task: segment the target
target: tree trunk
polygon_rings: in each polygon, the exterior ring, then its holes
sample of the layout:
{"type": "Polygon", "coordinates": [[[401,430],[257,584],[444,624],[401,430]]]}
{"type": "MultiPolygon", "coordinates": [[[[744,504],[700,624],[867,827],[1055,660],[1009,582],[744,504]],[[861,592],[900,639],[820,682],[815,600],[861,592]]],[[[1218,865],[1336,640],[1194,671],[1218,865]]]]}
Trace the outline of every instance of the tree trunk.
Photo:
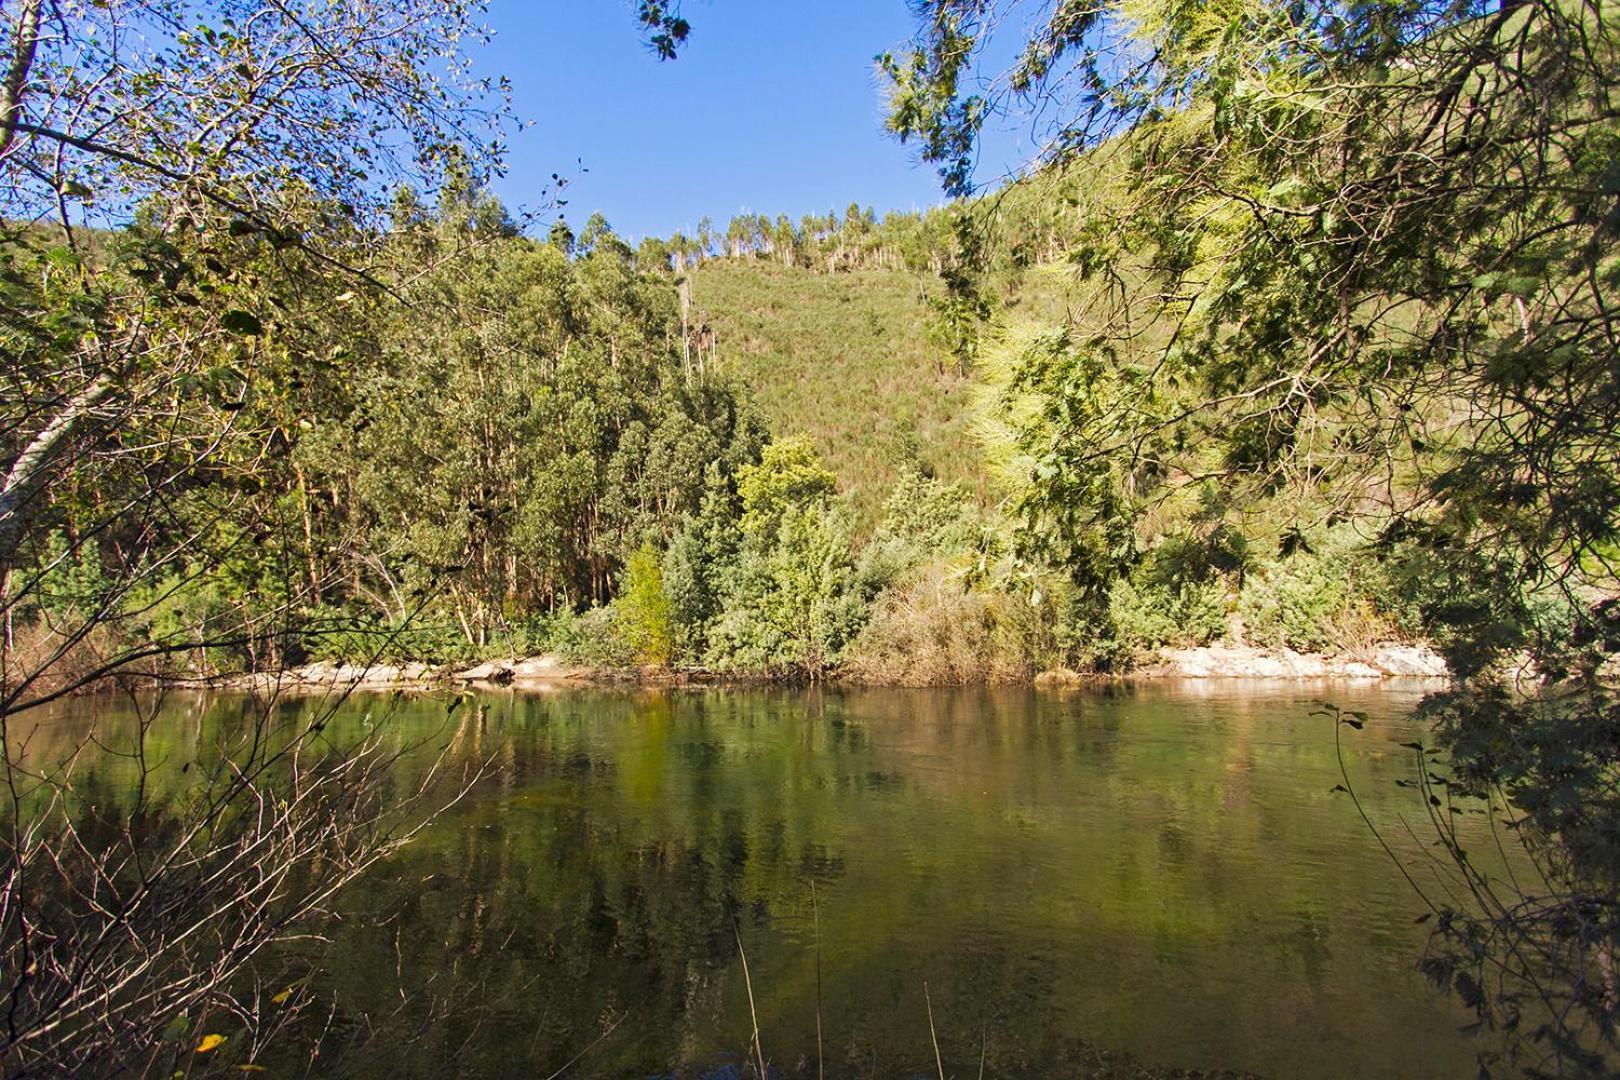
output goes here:
{"type": "Polygon", "coordinates": [[[683,351],[683,372],[690,378],[692,365],[691,356],[690,325],[689,320],[691,304],[691,293],[690,278],[682,276],[678,283],[683,351]]]}
{"type": "Polygon", "coordinates": [[[309,488],[302,467],[295,465],[294,470],[297,479],[305,544],[305,555],[306,567],[314,603],[318,605],[323,602],[322,588],[317,565],[309,488]]]}
{"type": "Polygon", "coordinates": [[[37,48],[41,12],[43,0],[25,0],[18,15],[11,62],[0,90],[0,158],[4,157],[11,147],[15,138],[17,124],[21,118],[22,101],[37,48]]]}
{"type": "Polygon", "coordinates": [[[115,385],[111,375],[103,373],[62,407],[61,411],[34,437],[17,457],[0,488],[0,566],[9,566],[21,541],[22,535],[36,508],[35,499],[48,480],[56,459],[74,432],[99,404],[111,393],[115,385]]]}

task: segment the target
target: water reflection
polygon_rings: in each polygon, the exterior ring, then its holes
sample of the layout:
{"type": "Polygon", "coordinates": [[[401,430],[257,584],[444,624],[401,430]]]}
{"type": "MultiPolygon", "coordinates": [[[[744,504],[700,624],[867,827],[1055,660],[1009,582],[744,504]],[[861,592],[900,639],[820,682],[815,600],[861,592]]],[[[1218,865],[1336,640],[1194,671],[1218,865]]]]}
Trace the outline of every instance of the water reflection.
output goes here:
{"type": "MultiPolygon", "coordinates": [[[[1402,857],[1421,868],[1426,853],[1399,821],[1422,813],[1392,781],[1407,775],[1416,687],[1264,687],[1193,683],[1079,693],[666,691],[481,696],[447,719],[445,697],[356,700],[332,727],[389,723],[392,738],[495,763],[490,779],[411,848],[346,894],[328,946],[302,945],[280,958],[292,972],[311,964],[320,999],[337,1003],[321,1051],[321,1074],[548,1076],[582,1053],[573,1076],[741,1075],[752,1032],[737,943],[746,947],[764,1051],[777,1075],[816,1075],[818,913],[821,1017],[828,1075],[933,1076],[924,982],[948,1073],[994,1076],[1134,1075],[1137,1070],[1232,1070],[1279,1076],[1434,1076],[1470,1074],[1474,1046],[1455,1032],[1465,1018],[1428,991],[1412,968],[1424,940],[1414,899],[1341,795],[1330,721],[1310,714],[1323,694],[1373,717],[1347,748],[1362,799],[1402,857]]],[[[198,698],[171,702],[159,738],[171,783],[245,715],[240,701],[198,698]]],[[[83,706],[37,731],[30,754],[66,753],[89,720],[83,706]]],[[[128,780],[129,762],[109,755],[92,767],[105,792],[128,780]]],[[[116,730],[116,708],[107,706],[96,722],[116,730]]],[[[289,1044],[282,1068],[307,1061],[289,1044]]]]}

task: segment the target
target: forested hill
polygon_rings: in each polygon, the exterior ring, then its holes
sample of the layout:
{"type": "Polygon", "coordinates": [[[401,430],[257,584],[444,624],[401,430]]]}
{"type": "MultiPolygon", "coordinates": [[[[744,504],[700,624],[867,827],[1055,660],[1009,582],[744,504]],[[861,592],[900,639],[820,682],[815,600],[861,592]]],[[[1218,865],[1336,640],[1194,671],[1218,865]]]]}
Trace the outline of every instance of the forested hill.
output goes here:
{"type": "Polygon", "coordinates": [[[1007,494],[989,479],[977,419],[975,357],[1000,324],[1032,312],[1057,319],[1073,286],[1073,269],[1064,261],[1073,241],[1074,192],[1087,180],[1088,170],[1039,175],[972,203],[956,202],[925,212],[878,215],[853,203],[844,212],[805,216],[795,223],[784,215],[739,215],[722,229],[705,220],[691,238],[683,234],[642,245],[643,259],[664,262],[689,283],[694,348],[745,384],[773,434],[806,436],[834,473],[862,521],[871,523],[897,479],[912,469],[961,485],[983,506],[1007,494]]]}
{"type": "MultiPolygon", "coordinates": [[[[1121,669],[1168,647],[1232,642],[1343,653],[1425,632],[1421,565],[1372,557],[1288,492],[1232,499],[1207,483],[1146,513],[1110,503],[1107,489],[1065,494],[1040,479],[1057,397],[1041,381],[1071,357],[1070,319],[1092,287],[1069,260],[1076,194],[1090,173],[1050,173],[990,199],[877,221],[868,211],[767,234],[763,218],[731,228],[726,243],[624,242],[596,215],[577,233],[560,221],[544,240],[520,233],[493,199],[464,186],[429,206],[402,192],[370,257],[392,292],[318,274],[281,254],[275,238],[211,219],[169,242],[144,221],[77,263],[40,233],[15,244],[20,299],[45,323],[65,300],[59,284],[91,264],[101,283],[138,292],[155,259],[198,282],[170,331],[221,373],[191,416],[199,433],[171,447],[192,475],[151,573],[128,580],[111,570],[132,538],[97,529],[95,500],[50,502],[22,553],[25,640],[42,654],[58,646],[55,626],[91,611],[116,647],[159,655],[166,670],[217,672],[311,659],[455,661],[553,650],[591,664],[677,666],[741,673],[925,683],[1026,679],[1047,668],[1121,669]],[[1099,568],[1094,547],[1057,547],[1027,510],[1054,496],[1109,531],[1111,567],[1099,568]],[[184,561],[195,530],[221,530],[218,560],[184,561]],[[251,394],[230,381],[247,364],[262,374],[251,394]],[[193,444],[207,448],[208,468],[187,464],[193,444]]],[[[150,424],[164,424],[165,369],[150,386],[150,424]]],[[[94,678],[94,656],[54,667],[60,679],[94,678]]],[[[87,476],[124,458],[87,458],[87,476]]]]}
{"type": "MultiPolygon", "coordinates": [[[[97,337],[134,333],[131,356],[169,358],[130,367],[128,421],[75,445],[73,464],[15,527],[13,621],[53,672],[63,623],[79,614],[129,653],[206,671],[317,658],[450,660],[557,650],[591,662],[817,678],[834,673],[910,683],[1026,678],[1046,668],[1119,671],[1169,648],[1219,643],[1353,654],[1392,639],[1455,639],[1454,659],[1476,666],[1545,628],[1572,625],[1591,593],[1552,587],[1610,558],[1618,481],[1608,465],[1602,288],[1614,266],[1562,265],[1533,244],[1515,261],[1460,246],[1466,262],[1440,269],[1427,239],[1373,260],[1340,235],[1360,188],[1277,161],[1263,184],[1236,158],[1230,177],[1187,177],[1199,199],[1156,187],[1159,174],[1192,166],[1178,148],[1224,137],[1187,111],[1128,153],[1108,142],[1007,187],[920,213],[752,216],[631,247],[600,215],[529,236],[475,182],[463,177],[425,202],[406,189],[317,257],[303,250],[333,212],[324,202],[292,208],[276,228],[153,193],[128,231],[98,252],[46,228],[5,236],[19,368],[17,401],[72,401],[113,384],[72,377],[51,326],[76,342],[90,289],[97,337]],[[106,526],[102,496],[166,459],[175,494],[161,526],[106,526]],[[1488,441],[1529,421],[1588,456],[1527,485],[1518,444],[1488,441]],[[1321,288],[1327,256],[1347,258],[1340,295],[1321,288]],[[1467,539],[1504,521],[1519,532],[1467,539]],[[1583,336],[1559,341],[1571,311],[1583,336]],[[1549,545],[1528,564],[1516,544],[1549,545]]],[[[9,453],[24,463],[58,431],[20,408],[9,453]]],[[[1586,191],[1611,183],[1596,141],[1572,176],[1586,191]]],[[[1460,237],[1495,219],[1482,189],[1467,222],[1439,222],[1460,237]]],[[[1397,110],[1379,119],[1398,159],[1407,119],[1397,110]]],[[[1570,208],[1571,236],[1598,228],[1570,208]]]]}

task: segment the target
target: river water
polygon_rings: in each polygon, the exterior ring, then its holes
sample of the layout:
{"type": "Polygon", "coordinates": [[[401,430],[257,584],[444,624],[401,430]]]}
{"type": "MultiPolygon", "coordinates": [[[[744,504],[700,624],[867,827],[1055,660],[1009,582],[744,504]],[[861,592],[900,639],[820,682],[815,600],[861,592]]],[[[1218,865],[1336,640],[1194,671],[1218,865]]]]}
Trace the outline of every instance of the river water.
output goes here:
{"type": "MultiPolygon", "coordinates": [[[[1363,731],[1344,730],[1344,765],[1375,827],[1421,881],[1432,875],[1433,832],[1414,793],[1394,782],[1412,776],[1418,685],[1255,685],[1217,681],[1076,691],[578,690],[478,695],[446,718],[448,697],[354,698],[342,708],[350,723],[387,723],[465,760],[489,760],[491,775],[412,845],[343,894],[327,945],[301,945],[323,1013],[322,1075],[507,1076],[579,1076],[743,1076],[754,1023],[773,1076],[817,1076],[836,1076],[1158,1076],[1189,1070],[1282,1077],[1437,1077],[1473,1075],[1477,1044],[1458,1030],[1470,1019],[1416,972],[1427,936],[1419,900],[1343,791],[1332,720],[1316,713],[1323,699],[1369,714],[1363,731]]],[[[244,707],[232,698],[176,698],[165,710],[176,761],[244,707]]],[[[128,762],[100,763],[101,782],[115,784],[128,762]]]]}

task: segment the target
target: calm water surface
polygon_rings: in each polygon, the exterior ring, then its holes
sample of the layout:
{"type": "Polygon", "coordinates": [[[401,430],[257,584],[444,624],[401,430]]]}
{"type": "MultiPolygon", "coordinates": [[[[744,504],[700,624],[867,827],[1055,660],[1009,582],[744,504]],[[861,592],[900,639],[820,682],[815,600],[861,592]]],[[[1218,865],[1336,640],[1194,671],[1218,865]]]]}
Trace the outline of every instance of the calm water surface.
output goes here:
{"type": "MultiPolygon", "coordinates": [[[[569,1076],[738,1076],[752,1031],[737,938],[745,948],[763,1047],[774,1075],[815,1075],[818,996],[827,1076],[935,1076],[928,1003],[948,1075],[993,1076],[1131,1075],[1137,1070],[1226,1070],[1278,1077],[1472,1076],[1476,1045],[1456,1031],[1467,1019],[1414,971],[1426,937],[1417,900],[1342,793],[1331,721],[1312,713],[1322,698],[1371,714],[1365,731],[1345,734],[1348,770],[1368,810],[1400,857],[1427,874],[1423,808],[1394,780],[1411,776],[1417,686],[1247,686],[1212,683],[1091,691],[590,691],[480,696],[446,719],[447,698],[352,700],[347,723],[389,715],[404,739],[442,732],[459,756],[493,758],[495,774],[408,850],[348,892],[314,984],[336,1007],[323,1068],[352,1075],[548,1077],[581,1053],[569,1076]]],[[[176,762],[246,706],[216,697],[169,705],[176,762]]],[[[116,784],[123,762],[99,762],[100,782],[116,784]]]]}

